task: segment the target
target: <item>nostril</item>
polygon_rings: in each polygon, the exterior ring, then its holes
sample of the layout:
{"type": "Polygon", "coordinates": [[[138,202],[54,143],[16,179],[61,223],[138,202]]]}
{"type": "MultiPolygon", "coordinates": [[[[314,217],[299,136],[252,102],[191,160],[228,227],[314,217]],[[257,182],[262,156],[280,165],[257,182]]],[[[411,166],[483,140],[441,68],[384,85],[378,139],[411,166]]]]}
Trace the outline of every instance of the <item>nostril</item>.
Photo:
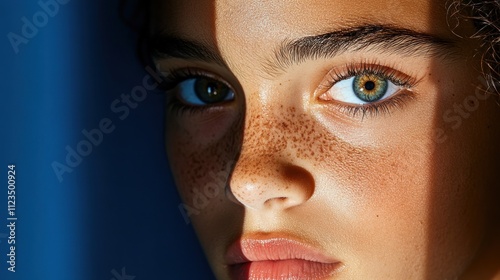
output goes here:
{"type": "Polygon", "coordinates": [[[300,205],[307,201],[307,198],[303,196],[294,196],[292,195],[288,197],[279,197],[267,199],[264,203],[264,208],[271,209],[277,208],[284,209],[292,208],[292,207],[300,205]]]}
{"type": "Polygon", "coordinates": [[[271,208],[275,205],[287,205],[289,198],[285,197],[275,197],[277,198],[272,198],[268,199],[264,202],[264,206],[267,208],[271,208]]]}
{"type": "Polygon", "coordinates": [[[229,200],[234,202],[247,208],[255,210],[260,209],[280,209],[282,210],[298,206],[306,202],[313,195],[315,188],[315,181],[313,175],[306,169],[288,162],[274,159],[263,161],[261,157],[249,157],[240,159],[230,178],[228,189],[225,194],[229,200]]]}
{"type": "Polygon", "coordinates": [[[274,198],[271,198],[266,200],[264,203],[266,205],[270,204],[274,202],[283,203],[289,198],[286,197],[278,197],[274,198]]]}

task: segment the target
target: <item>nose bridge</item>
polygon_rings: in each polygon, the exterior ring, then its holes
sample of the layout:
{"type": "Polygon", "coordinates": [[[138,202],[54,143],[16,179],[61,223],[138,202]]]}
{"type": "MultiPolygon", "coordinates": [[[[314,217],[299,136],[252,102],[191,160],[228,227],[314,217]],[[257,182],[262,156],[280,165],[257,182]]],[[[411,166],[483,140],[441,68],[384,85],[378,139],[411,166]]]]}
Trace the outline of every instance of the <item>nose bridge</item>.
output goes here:
{"type": "Polygon", "coordinates": [[[267,100],[256,98],[247,100],[246,106],[246,112],[240,162],[247,161],[257,161],[264,165],[273,165],[290,159],[293,155],[293,149],[297,149],[300,144],[297,127],[300,116],[296,116],[298,110],[293,103],[285,104],[279,102],[282,100],[267,100]]]}
{"type": "Polygon", "coordinates": [[[280,105],[269,107],[254,101],[247,108],[244,133],[240,156],[234,168],[230,183],[231,192],[238,201],[246,207],[253,209],[276,208],[276,207],[284,209],[300,205],[306,201],[312,196],[314,189],[314,179],[311,173],[302,166],[298,165],[294,160],[295,151],[300,145],[300,139],[292,129],[296,109],[292,107],[287,107],[280,105]]]}
{"type": "Polygon", "coordinates": [[[255,155],[283,155],[286,151],[290,152],[290,148],[296,147],[300,144],[298,140],[300,135],[305,129],[299,125],[304,123],[305,115],[300,113],[301,102],[290,98],[282,98],[282,95],[286,93],[277,88],[271,88],[269,89],[264,89],[262,94],[255,93],[253,98],[247,98],[246,105],[246,117],[244,130],[243,153],[255,155]],[[274,94],[267,92],[271,90],[274,94]]]}
{"type": "Polygon", "coordinates": [[[267,108],[261,107],[260,110],[253,109],[251,112],[247,113],[247,120],[245,124],[244,138],[242,150],[242,154],[248,154],[265,156],[276,155],[283,151],[287,148],[288,142],[286,136],[287,132],[285,128],[289,125],[282,120],[277,119],[276,113],[277,113],[276,109],[267,108]]]}

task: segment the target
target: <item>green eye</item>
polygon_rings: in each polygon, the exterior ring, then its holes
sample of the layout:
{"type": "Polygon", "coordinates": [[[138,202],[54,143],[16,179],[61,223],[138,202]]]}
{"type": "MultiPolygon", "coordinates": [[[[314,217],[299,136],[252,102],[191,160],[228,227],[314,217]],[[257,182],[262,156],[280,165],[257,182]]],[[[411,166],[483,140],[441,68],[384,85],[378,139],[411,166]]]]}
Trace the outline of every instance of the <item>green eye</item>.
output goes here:
{"type": "Polygon", "coordinates": [[[355,74],[348,78],[336,82],[322,97],[325,100],[335,100],[343,103],[355,105],[360,105],[376,103],[391,97],[403,88],[401,85],[396,85],[393,80],[387,77],[387,75],[370,73],[362,73],[360,74],[355,74]]]}
{"type": "Polygon", "coordinates": [[[364,74],[366,75],[355,76],[352,84],[353,90],[356,96],[361,100],[365,102],[374,102],[379,100],[387,93],[388,87],[389,82],[385,79],[383,79],[375,75],[369,74],[364,74]]]}

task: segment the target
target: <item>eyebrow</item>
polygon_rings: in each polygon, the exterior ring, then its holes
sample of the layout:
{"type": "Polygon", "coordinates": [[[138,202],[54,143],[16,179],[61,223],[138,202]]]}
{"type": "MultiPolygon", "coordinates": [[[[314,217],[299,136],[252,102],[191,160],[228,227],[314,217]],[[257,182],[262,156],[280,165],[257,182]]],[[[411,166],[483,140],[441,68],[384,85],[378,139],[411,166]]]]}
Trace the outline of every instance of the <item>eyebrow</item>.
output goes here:
{"type": "MultiPolygon", "coordinates": [[[[457,47],[454,41],[436,36],[407,29],[381,25],[363,25],[338,30],[324,34],[308,36],[281,42],[274,51],[272,56],[264,61],[264,69],[271,75],[276,75],[290,67],[304,62],[308,60],[326,59],[338,56],[346,52],[373,51],[383,54],[397,54],[401,56],[413,57],[417,56],[428,57],[447,57],[456,53],[457,47]]],[[[154,58],[176,58],[203,61],[210,63],[215,63],[222,66],[226,66],[225,61],[218,52],[213,49],[205,42],[199,42],[168,35],[156,35],[151,42],[151,52],[154,58]]]]}
{"type": "Polygon", "coordinates": [[[159,34],[152,37],[149,41],[149,50],[153,58],[161,59],[170,58],[176,58],[188,60],[196,60],[211,63],[215,63],[221,66],[227,66],[224,60],[218,52],[211,48],[209,43],[201,41],[193,41],[170,35],[159,34]]]}

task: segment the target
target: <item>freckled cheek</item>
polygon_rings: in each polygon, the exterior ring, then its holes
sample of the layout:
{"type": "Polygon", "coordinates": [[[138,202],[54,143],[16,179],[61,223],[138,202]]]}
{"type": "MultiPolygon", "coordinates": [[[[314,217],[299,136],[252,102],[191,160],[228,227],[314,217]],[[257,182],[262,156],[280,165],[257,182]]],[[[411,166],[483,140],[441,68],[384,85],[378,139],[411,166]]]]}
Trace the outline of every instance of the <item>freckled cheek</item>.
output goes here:
{"type": "Polygon", "coordinates": [[[197,199],[201,196],[210,198],[215,197],[219,198],[224,197],[223,191],[241,143],[241,132],[238,128],[241,116],[231,109],[204,114],[194,115],[188,118],[173,118],[167,122],[166,137],[166,148],[172,172],[179,192],[184,201],[193,204],[197,203],[207,207],[206,203],[197,199]]]}
{"type": "Polygon", "coordinates": [[[167,138],[166,144],[168,157],[177,188],[185,206],[190,208],[184,213],[188,216],[197,233],[210,262],[222,263],[221,257],[224,253],[223,248],[218,242],[229,239],[228,235],[234,234],[234,230],[240,228],[239,224],[243,219],[243,214],[236,204],[228,200],[225,193],[225,188],[239,150],[242,136],[241,123],[242,115],[235,114],[227,113],[212,119],[213,121],[207,122],[207,118],[200,118],[196,121],[192,120],[188,122],[180,123],[173,121],[169,122],[166,130],[167,138]]]}

